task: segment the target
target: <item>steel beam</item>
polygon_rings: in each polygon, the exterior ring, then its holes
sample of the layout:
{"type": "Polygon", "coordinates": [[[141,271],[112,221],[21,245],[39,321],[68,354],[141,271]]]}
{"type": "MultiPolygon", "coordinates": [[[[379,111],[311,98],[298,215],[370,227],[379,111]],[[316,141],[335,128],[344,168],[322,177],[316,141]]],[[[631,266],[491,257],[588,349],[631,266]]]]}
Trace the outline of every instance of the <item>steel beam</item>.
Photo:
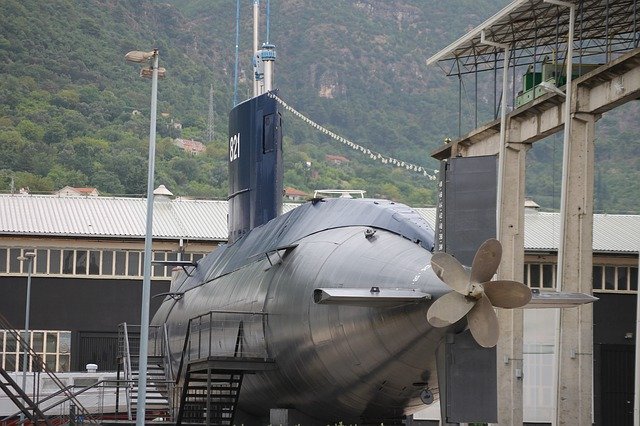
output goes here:
{"type": "MultiPolygon", "coordinates": [[[[575,79],[572,84],[577,87],[578,97],[573,111],[601,114],[634,99],[640,99],[640,47],[591,72],[575,79]]],[[[549,93],[508,114],[510,140],[525,143],[534,143],[562,129],[565,118],[565,99],[557,94],[549,93]]],[[[458,154],[465,156],[493,154],[497,153],[495,147],[499,142],[500,120],[495,120],[432,152],[433,157],[439,159],[449,158],[458,154]]]]}

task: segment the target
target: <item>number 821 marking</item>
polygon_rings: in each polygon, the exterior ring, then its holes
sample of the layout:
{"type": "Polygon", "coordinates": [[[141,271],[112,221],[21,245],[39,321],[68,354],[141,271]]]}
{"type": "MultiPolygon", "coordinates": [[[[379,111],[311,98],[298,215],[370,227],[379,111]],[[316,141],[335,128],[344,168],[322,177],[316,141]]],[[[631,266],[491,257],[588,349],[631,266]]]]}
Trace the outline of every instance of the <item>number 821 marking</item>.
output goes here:
{"type": "Polygon", "coordinates": [[[237,134],[229,138],[229,161],[232,162],[237,159],[239,158],[240,152],[240,135],[238,132],[237,134]]]}

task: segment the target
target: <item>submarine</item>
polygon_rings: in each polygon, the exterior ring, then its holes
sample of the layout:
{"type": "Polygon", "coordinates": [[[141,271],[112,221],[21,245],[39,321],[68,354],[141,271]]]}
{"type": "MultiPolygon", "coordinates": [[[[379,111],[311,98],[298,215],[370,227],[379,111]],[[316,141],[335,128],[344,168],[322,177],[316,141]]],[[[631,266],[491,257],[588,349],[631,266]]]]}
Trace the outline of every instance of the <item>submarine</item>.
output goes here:
{"type": "Polygon", "coordinates": [[[479,250],[470,269],[446,253],[434,253],[434,230],[419,214],[404,204],[378,199],[315,198],[282,215],[283,181],[282,150],[282,112],[276,91],[269,91],[237,105],[229,114],[229,241],[195,264],[173,275],[171,290],[152,319],[152,325],[165,330],[171,374],[183,390],[179,418],[210,424],[268,424],[272,410],[290,410],[305,417],[303,424],[353,423],[358,424],[392,424],[439,399],[443,376],[437,354],[448,336],[470,331],[477,351],[496,345],[498,333],[494,307],[513,308],[525,305],[531,298],[531,290],[521,282],[491,281],[500,261],[500,243],[489,239],[479,250]],[[189,396],[189,382],[199,377],[201,397],[189,396]],[[236,390],[212,403],[213,395],[222,393],[215,384],[236,390]],[[228,423],[210,421],[214,408],[228,423]],[[207,408],[189,416],[188,409],[199,405],[207,408]]]}

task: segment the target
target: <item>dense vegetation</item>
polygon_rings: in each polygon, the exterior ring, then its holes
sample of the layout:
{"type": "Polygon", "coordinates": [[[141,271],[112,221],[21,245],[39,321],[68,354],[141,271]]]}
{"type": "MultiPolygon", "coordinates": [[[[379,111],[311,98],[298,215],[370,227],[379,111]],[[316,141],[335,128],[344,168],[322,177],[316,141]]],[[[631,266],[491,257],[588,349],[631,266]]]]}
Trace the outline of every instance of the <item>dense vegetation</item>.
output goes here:
{"type": "MultiPolygon", "coordinates": [[[[50,0],[3,0],[0,5],[3,28],[0,46],[0,191],[29,186],[31,192],[50,192],[65,186],[95,186],[104,194],[144,194],[146,185],[146,163],[149,126],[149,81],[138,78],[138,67],[123,63],[124,52],[160,48],[161,66],[167,67],[167,78],[159,83],[157,180],[179,196],[226,197],[226,116],[232,104],[235,32],[235,1],[174,0],[169,3],[146,0],[50,0]],[[191,157],[171,143],[178,136],[207,142],[207,154],[191,157]],[[209,86],[214,86],[215,140],[207,141],[209,86]]],[[[425,59],[506,4],[504,0],[429,2],[410,0],[346,2],[342,1],[277,0],[272,1],[270,38],[277,46],[276,85],[287,102],[317,122],[362,145],[432,170],[439,166],[428,154],[447,137],[457,136],[457,84],[435,68],[426,68],[425,59]]],[[[370,194],[418,205],[433,204],[435,184],[419,174],[374,161],[322,135],[288,113],[285,117],[285,185],[309,192],[322,188],[364,189],[370,194]],[[324,160],[326,154],[344,155],[350,162],[335,166],[324,160]]],[[[611,212],[638,211],[639,182],[638,105],[630,105],[598,124],[596,209],[611,212]]],[[[558,206],[561,144],[552,139],[536,146],[530,153],[527,191],[544,207],[558,206]]],[[[250,88],[250,1],[243,1],[239,99],[247,98],[250,88]]]]}

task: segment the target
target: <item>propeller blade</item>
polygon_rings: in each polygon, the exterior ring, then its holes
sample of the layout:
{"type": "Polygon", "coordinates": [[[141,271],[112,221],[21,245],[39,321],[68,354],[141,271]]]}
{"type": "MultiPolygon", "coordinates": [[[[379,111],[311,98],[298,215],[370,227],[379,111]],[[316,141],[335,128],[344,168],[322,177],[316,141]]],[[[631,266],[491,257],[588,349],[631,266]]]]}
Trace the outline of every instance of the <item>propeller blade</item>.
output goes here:
{"type": "Polygon", "coordinates": [[[438,277],[450,287],[457,292],[465,296],[468,292],[469,277],[468,273],[460,263],[460,262],[450,255],[443,252],[438,252],[432,255],[431,262],[432,268],[438,277]]]}
{"type": "Polygon", "coordinates": [[[477,301],[474,307],[469,313],[467,317],[470,330],[477,343],[486,348],[494,347],[498,343],[499,332],[498,319],[489,299],[484,293],[482,298],[477,301]]]}
{"type": "Polygon", "coordinates": [[[501,243],[495,239],[489,239],[482,244],[476,253],[473,260],[471,271],[470,282],[473,283],[483,283],[492,279],[493,276],[497,270],[501,261],[502,249],[501,243]]]}
{"type": "Polygon", "coordinates": [[[438,299],[432,304],[427,313],[427,319],[430,324],[435,327],[444,327],[455,323],[467,314],[474,306],[475,302],[456,292],[451,292],[444,295],[438,299]]]}
{"type": "Polygon", "coordinates": [[[532,294],[530,288],[522,283],[514,281],[500,280],[498,281],[490,281],[483,283],[485,293],[493,306],[503,308],[518,308],[524,306],[531,300],[532,294]]]}

